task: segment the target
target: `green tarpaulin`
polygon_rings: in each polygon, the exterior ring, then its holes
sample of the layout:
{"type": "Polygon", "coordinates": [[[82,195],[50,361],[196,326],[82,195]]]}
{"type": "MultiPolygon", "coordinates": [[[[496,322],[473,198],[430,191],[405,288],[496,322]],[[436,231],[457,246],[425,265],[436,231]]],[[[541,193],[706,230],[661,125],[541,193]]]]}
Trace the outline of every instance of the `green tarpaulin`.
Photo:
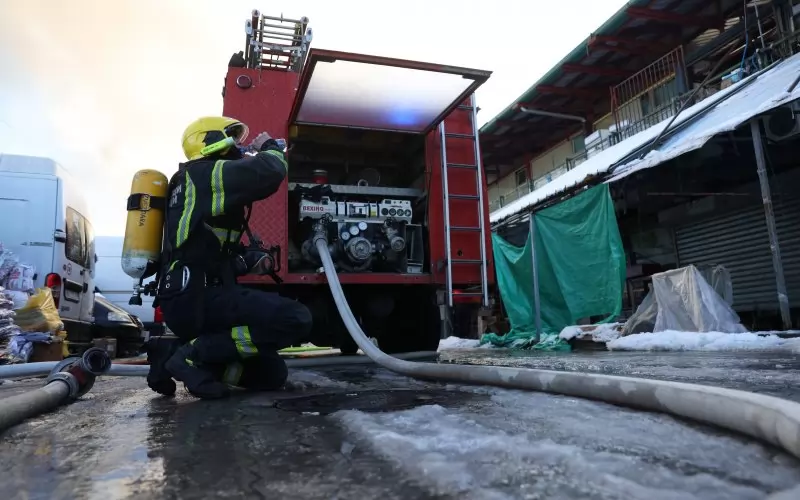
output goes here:
{"type": "Polygon", "coordinates": [[[613,320],[621,312],[623,287],[625,280],[625,256],[608,186],[604,184],[590,189],[570,199],[535,213],[534,218],[535,247],[540,301],[542,334],[540,344],[532,346],[536,332],[536,322],[530,233],[525,247],[515,247],[496,234],[492,235],[495,266],[499,289],[512,329],[504,336],[485,334],[482,341],[505,347],[531,347],[539,349],[569,349],[568,345],[557,337],[561,330],[583,318],[603,316],[601,323],[613,320]]]}

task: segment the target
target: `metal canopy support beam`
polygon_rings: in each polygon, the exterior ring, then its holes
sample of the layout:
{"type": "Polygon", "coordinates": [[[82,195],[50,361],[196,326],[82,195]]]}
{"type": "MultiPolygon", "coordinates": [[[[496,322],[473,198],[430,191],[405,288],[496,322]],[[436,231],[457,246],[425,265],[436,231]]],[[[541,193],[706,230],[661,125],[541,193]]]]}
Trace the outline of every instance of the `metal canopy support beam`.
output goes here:
{"type": "Polygon", "coordinates": [[[586,119],[583,117],[575,115],[571,115],[562,113],[558,113],[540,110],[531,109],[521,105],[519,107],[520,111],[527,114],[543,116],[568,120],[580,121],[581,123],[585,123],[586,119]]]}
{"type": "Polygon", "coordinates": [[[532,271],[534,308],[536,333],[536,343],[539,343],[542,328],[541,325],[541,313],[538,274],[535,244],[536,240],[535,221],[535,215],[531,211],[529,219],[529,234],[531,245],[532,271]]]}
{"type": "Polygon", "coordinates": [[[777,291],[778,301],[784,330],[789,330],[792,326],[789,305],[777,232],[766,165],[761,134],[759,118],[753,118],[750,123],[759,180],[763,202],[768,231],[777,291]]]}
{"type": "Polygon", "coordinates": [[[561,71],[568,73],[578,73],[619,78],[627,78],[632,72],[621,69],[588,65],[570,63],[566,63],[561,66],[561,71]]]}
{"type": "Polygon", "coordinates": [[[629,16],[640,19],[644,19],[688,26],[693,26],[711,29],[719,28],[724,25],[724,18],[713,16],[701,16],[681,14],[663,10],[659,10],[637,7],[630,7],[625,10],[629,16]]]}
{"type": "Polygon", "coordinates": [[[674,46],[670,46],[657,41],[644,40],[628,37],[601,35],[590,35],[589,47],[601,48],[607,50],[623,52],[633,51],[660,56],[674,49],[674,46]]]}
{"type": "Polygon", "coordinates": [[[632,40],[615,42],[596,40],[589,41],[589,48],[598,51],[604,51],[613,52],[635,56],[641,56],[650,58],[659,56],[669,51],[669,49],[664,51],[650,46],[637,44],[632,40]]]}
{"type": "Polygon", "coordinates": [[[540,85],[535,88],[538,93],[555,95],[574,98],[583,99],[590,101],[595,101],[600,96],[608,94],[608,87],[598,88],[562,87],[547,85],[540,85]]]}
{"type": "Polygon", "coordinates": [[[571,136],[584,130],[584,125],[566,121],[553,122],[550,131],[533,131],[517,135],[506,135],[500,137],[505,137],[514,143],[503,147],[498,153],[497,158],[515,158],[525,154],[529,154],[535,157],[559,144],[568,140],[571,136]],[[556,128],[556,123],[560,125],[556,128]]]}

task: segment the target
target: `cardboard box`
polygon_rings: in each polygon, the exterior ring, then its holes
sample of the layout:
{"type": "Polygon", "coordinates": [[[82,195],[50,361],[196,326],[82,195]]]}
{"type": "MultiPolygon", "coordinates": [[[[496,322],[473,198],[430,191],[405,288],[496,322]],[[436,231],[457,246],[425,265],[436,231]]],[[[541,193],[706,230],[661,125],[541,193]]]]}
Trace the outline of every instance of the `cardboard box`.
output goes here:
{"type": "Polygon", "coordinates": [[[29,362],[46,362],[59,361],[63,360],[63,343],[59,337],[48,344],[47,343],[35,342],[29,362]]]}

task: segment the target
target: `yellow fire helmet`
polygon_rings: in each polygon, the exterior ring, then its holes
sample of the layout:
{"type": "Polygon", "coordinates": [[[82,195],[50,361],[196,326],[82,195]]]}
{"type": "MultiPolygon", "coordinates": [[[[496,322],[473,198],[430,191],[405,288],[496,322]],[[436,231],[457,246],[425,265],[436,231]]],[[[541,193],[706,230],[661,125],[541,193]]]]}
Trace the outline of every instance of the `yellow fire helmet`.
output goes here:
{"type": "Polygon", "coordinates": [[[225,153],[232,147],[239,145],[248,137],[249,129],[245,124],[233,118],[221,116],[214,117],[202,117],[191,123],[185,130],[182,137],[182,145],[185,156],[190,161],[216,153],[225,153]]]}

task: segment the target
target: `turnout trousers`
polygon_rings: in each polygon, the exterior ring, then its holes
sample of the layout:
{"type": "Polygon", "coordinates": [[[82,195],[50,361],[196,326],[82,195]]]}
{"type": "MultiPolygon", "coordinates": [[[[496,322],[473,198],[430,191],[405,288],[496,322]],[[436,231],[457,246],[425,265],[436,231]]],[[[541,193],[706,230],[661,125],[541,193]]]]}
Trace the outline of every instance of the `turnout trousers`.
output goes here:
{"type": "MultiPolygon", "coordinates": [[[[305,305],[273,293],[242,287],[238,285],[204,287],[202,301],[204,309],[201,313],[177,297],[160,301],[166,325],[185,343],[192,347],[188,350],[181,349],[170,358],[181,357],[189,366],[211,374],[216,381],[229,385],[256,390],[274,390],[284,386],[288,373],[286,364],[277,351],[304,341],[310,332],[312,325],[311,313],[305,305]],[[202,325],[198,331],[196,317],[198,313],[202,314],[202,325]]],[[[174,374],[177,378],[185,382],[192,393],[191,381],[174,374]]]]}

